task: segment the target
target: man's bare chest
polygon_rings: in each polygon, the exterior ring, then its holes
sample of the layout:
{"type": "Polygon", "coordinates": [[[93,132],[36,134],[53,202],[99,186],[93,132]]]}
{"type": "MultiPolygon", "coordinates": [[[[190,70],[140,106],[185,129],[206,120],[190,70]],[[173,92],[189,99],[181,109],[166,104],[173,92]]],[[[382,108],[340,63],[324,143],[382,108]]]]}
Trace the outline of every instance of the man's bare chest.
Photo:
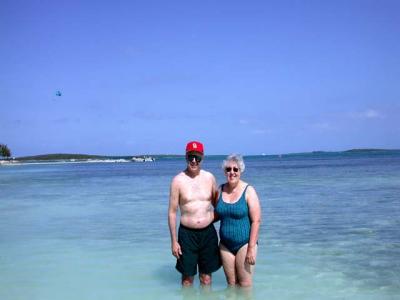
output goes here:
{"type": "Polygon", "coordinates": [[[185,185],[181,187],[180,194],[180,198],[186,202],[203,200],[207,201],[211,200],[212,190],[212,186],[206,182],[197,180],[199,181],[188,181],[185,185]]]}

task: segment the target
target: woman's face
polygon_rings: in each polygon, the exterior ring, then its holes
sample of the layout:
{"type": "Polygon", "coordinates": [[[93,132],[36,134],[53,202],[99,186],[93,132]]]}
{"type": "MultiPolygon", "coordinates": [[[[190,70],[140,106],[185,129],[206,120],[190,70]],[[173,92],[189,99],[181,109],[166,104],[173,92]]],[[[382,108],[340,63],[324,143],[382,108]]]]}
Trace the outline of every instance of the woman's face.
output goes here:
{"type": "Polygon", "coordinates": [[[233,161],[230,161],[226,164],[224,172],[228,183],[233,183],[231,184],[237,183],[240,179],[241,172],[237,163],[233,161]]]}

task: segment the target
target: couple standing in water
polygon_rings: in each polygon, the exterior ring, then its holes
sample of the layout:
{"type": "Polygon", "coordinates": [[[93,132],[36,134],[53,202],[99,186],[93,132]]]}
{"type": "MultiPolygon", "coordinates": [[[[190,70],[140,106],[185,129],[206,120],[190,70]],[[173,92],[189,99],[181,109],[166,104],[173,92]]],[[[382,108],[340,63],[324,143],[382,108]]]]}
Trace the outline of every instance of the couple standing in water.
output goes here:
{"type": "Polygon", "coordinates": [[[241,175],[245,168],[244,161],[240,155],[229,155],[223,162],[222,166],[227,181],[218,188],[214,177],[211,173],[201,169],[201,163],[204,157],[204,148],[201,142],[194,141],[187,143],[186,150],[187,168],[174,177],[171,183],[168,216],[168,221],[171,238],[171,254],[177,258],[176,268],[182,275],[182,285],[189,286],[193,284],[194,277],[199,270],[199,278],[202,285],[210,285],[213,272],[217,271],[222,264],[228,285],[238,285],[242,287],[248,287],[252,285],[252,277],[256,261],[258,236],[261,217],[261,210],[259,200],[255,189],[241,179],[241,175]],[[220,241],[218,246],[218,236],[213,224],[220,219],[220,241]],[[178,232],[176,232],[177,214],[178,208],[180,212],[180,222],[178,232]]]}

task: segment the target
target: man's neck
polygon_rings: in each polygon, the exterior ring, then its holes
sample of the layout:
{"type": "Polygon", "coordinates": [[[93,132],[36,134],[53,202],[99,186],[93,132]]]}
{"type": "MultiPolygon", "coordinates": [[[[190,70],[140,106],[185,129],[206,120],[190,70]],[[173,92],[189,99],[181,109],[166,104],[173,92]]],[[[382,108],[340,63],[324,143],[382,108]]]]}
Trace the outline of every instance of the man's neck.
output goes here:
{"type": "Polygon", "coordinates": [[[199,175],[201,171],[201,169],[199,169],[196,171],[191,170],[188,168],[187,167],[185,171],[186,175],[187,175],[192,178],[193,178],[199,175]]]}

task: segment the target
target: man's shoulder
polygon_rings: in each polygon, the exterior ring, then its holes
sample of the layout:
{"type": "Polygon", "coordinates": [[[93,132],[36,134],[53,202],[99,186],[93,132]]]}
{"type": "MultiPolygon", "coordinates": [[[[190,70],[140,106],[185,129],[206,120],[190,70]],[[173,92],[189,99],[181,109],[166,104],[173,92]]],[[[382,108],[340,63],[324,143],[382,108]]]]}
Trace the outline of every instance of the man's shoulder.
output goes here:
{"type": "MultiPolygon", "coordinates": [[[[176,175],[172,180],[172,183],[174,184],[178,184],[186,181],[191,178],[187,175],[185,171],[182,171],[176,175]]],[[[211,172],[204,170],[200,170],[200,172],[198,176],[200,176],[200,178],[209,179],[215,179],[215,177],[211,172]]]]}
{"type": "Polygon", "coordinates": [[[179,172],[177,175],[176,175],[173,177],[172,182],[173,183],[182,181],[185,177],[186,175],[184,171],[179,172]]]}

